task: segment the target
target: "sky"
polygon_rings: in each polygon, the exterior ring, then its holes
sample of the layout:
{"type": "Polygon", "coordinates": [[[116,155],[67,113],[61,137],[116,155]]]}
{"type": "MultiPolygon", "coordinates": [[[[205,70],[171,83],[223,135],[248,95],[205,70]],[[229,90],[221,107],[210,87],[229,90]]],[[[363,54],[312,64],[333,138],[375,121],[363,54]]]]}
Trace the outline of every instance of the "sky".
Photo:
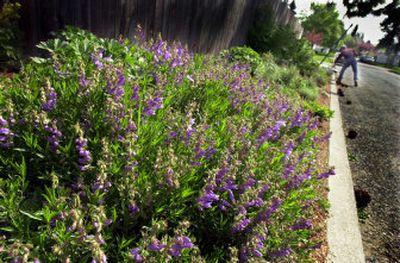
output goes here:
{"type": "MultiPolygon", "coordinates": [[[[359,27],[358,32],[361,32],[365,34],[364,41],[370,40],[373,44],[377,44],[380,38],[382,38],[384,34],[380,28],[380,23],[385,17],[377,17],[370,15],[366,17],[362,18],[357,17],[357,18],[348,19],[347,16],[344,20],[342,16],[346,13],[346,9],[343,5],[341,0],[333,0],[337,4],[337,8],[340,14],[340,17],[344,23],[347,29],[353,22],[354,26],[358,23],[359,27]]],[[[296,10],[299,15],[302,11],[310,13],[310,6],[312,2],[325,3],[329,0],[297,0],[295,1],[297,8],[296,10]]]]}

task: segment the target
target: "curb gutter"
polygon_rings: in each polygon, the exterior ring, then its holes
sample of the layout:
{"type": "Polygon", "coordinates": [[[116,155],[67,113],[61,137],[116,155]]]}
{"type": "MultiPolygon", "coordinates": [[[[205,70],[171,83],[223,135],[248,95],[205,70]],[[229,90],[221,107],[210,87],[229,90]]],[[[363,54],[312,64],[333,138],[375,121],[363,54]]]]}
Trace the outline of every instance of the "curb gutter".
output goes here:
{"type": "Polygon", "coordinates": [[[331,82],[331,110],[335,111],[334,117],[330,121],[330,130],[332,134],[329,145],[329,165],[335,167],[336,175],[330,177],[328,182],[329,186],[328,198],[330,203],[329,216],[327,223],[328,248],[329,247],[327,262],[332,263],[365,263],[365,258],[359,226],[351,174],[347,153],[340,109],[334,75],[331,82]]]}

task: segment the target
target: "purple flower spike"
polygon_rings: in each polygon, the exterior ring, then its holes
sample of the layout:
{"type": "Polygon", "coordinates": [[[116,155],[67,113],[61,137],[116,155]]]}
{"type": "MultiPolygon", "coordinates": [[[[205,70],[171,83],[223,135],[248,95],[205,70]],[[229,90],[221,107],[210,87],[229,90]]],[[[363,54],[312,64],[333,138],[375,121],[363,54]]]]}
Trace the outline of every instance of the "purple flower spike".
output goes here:
{"type": "Polygon", "coordinates": [[[118,77],[117,84],[118,86],[122,86],[125,85],[126,81],[125,77],[121,72],[121,75],[120,73],[118,77]]]}
{"type": "Polygon", "coordinates": [[[112,224],[112,220],[110,219],[106,219],[104,223],[105,226],[108,226],[112,224]]]}
{"type": "Polygon", "coordinates": [[[271,254],[271,258],[276,258],[285,257],[289,256],[292,252],[293,251],[289,248],[285,248],[281,249],[271,254]]]}
{"type": "Polygon", "coordinates": [[[147,105],[145,107],[144,111],[144,115],[148,116],[152,116],[156,114],[156,110],[159,109],[163,108],[163,98],[161,97],[156,97],[155,99],[151,99],[147,101],[147,105]]]}
{"type": "Polygon", "coordinates": [[[42,106],[43,110],[47,112],[52,110],[55,108],[57,101],[57,94],[53,88],[51,87],[47,87],[45,91],[45,99],[42,100],[42,106]]]}
{"type": "Polygon", "coordinates": [[[295,146],[293,142],[291,140],[283,149],[284,154],[285,152],[284,160],[287,161],[288,161],[290,157],[292,154],[293,150],[295,146]]]}
{"type": "Polygon", "coordinates": [[[254,220],[256,224],[262,221],[268,221],[272,214],[276,212],[282,203],[282,200],[276,199],[275,198],[272,202],[271,206],[258,214],[254,220]]]}
{"type": "Polygon", "coordinates": [[[133,257],[133,259],[136,260],[134,261],[138,263],[143,262],[143,258],[140,254],[140,250],[139,248],[135,248],[131,250],[130,253],[133,257]]]}
{"type": "Polygon", "coordinates": [[[235,233],[244,231],[246,228],[251,222],[249,219],[245,219],[241,220],[238,224],[233,227],[233,232],[235,233]]]}
{"type": "Polygon", "coordinates": [[[128,211],[133,215],[139,212],[139,207],[135,204],[130,204],[128,207],[128,211]]]}
{"type": "Polygon", "coordinates": [[[178,236],[177,238],[176,236],[176,241],[174,245],[168,250],[168,254],[175,257],[180,257],[181,255],[181,250],[185,249],[186,248],[193,248],[193,245],[189,237],[185,236],[178,236]]]}
{"type": "Polygon", "coordinates": [[[324,173],[319,174],[317,178],[318,179],[325,179],[331,176],[336,175],[336,173],[334,169],[330,169],[330,170],[324,173]]]}
{"type": "Polygon", "coordinates": [[[219,200],[219,195],[216,195],[211,189],[207,189],[202,197],[198,198],[197,201],[201,208],[211,208],[213,202],[219,200]]]}
{"type": "Polygon", "coordinates": [[[156,239],[146,248],[150,251],[158,252],[162,250],[166,247],[166,245],[161,243],[158,239],[156,239]]]}
{"type": "Polygon", "coordinates": [[[308,229],[312,227],[312,223],[311,220],[301,219],[300,218],[299,222],[290,227],[291,230],[295,231],[297,230],[308,229]]]}
{"type": "Polygon", "coordinates": [[[77,138],[75,142],[76,144],[76,149],[78,153],[79,157],[78,161],[79,165],[81,171],[86,171],[89,167],[89,165],[91,161],[91,154],[89,150],[87,150],[87,139],[80,137],[81,138],[77,138]]]}

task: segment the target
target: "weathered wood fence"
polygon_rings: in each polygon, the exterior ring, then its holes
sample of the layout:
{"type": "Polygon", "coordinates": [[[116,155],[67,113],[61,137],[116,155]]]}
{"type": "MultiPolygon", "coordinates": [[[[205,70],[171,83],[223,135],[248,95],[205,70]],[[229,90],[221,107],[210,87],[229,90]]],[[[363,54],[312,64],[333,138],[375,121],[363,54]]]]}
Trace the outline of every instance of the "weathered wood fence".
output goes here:
{"type": "MultiPolygon", "coordinates": [[[[117,37],[121,35],[128,38],[133,39],[138,23],[142,26],[144,33],[148,36],[155,36],[160,33],[164,39],[171,41],[176,40],[188,45],[191,50],[205,52],[215,52],[234,45],[245,44],[248,30],[252,23],[256,9],[262,4],[269,4],[276,14],[278,23],[294,25],[298,24],[293,14],[281,0],[18,0],[22,5],[22,12],[21,26],[25,36],[27,53],[32,53],[36,44],[40,41],[50,37],[50,32],[59,30],[68,25],[77,26],[88,30],[102,37],[117,37]]],[[[0,0],[1,5],[6,0],[0,0]]]]}

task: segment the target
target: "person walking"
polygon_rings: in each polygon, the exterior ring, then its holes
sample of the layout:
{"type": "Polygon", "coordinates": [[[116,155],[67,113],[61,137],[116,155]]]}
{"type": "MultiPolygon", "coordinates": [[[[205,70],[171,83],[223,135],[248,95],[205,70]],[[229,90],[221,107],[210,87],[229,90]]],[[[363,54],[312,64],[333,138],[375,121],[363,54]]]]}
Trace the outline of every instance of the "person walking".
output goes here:
{"type": "Polygon", "coordinates": [[[347,48],[343,45],[340,49],[340,53],[336,59],[335,60],[334,65],[336,65],[338,61],[342,58],[344,59],[344,63],[339,75],[339,76],[336,82],[338,85],[342,85],[342,80],[345,70],[350,66],[352,67],[354,79],[354,86],[357,87],[358,85],[358,74],[356,56],[356,52],[351,48],[347,48]]]}

